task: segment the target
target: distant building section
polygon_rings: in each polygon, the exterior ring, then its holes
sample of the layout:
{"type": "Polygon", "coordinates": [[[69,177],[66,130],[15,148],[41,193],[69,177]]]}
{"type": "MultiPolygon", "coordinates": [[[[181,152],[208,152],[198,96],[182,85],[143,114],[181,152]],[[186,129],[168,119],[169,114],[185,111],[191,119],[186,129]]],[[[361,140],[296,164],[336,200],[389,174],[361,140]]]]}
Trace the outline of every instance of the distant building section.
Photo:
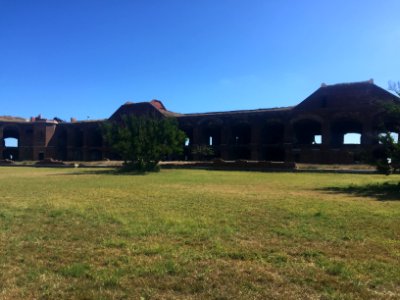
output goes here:
{"type": "Polygon", "coordinates": [[[6,116],[0,116],[0,154],[3,159],[24,160],[41,160],[49,158],[67,161],[88,161],[118,158],[103,141],[101,126],[107,120],[118,122],[125,115],[148,115],[159,118],[168,117],[177,117],[181,129],[186,133],[187,137],[184,147],[184,155],[170,159],[193,160],[200,159],[190,150],[194,147],[207,146],[213,149],[213,155],[207,158],[219,158],[227,160],[293,161],[307,163],[355,163],[366,157],[378,156],[380,149],[378,137],[384,128],[398,135],[400,120],[390,118],[383,108],[385,103],[400,105],[398,97],[379,87],[370,81],[329,85],[325,84],[296,106],[280,108],[184,114],[168,111],[162,102],[158,100],[136,103],[127,102],[115,111],[109,119],[89,121],[79,121],[73,118],[68,122],[55,118],[50,120],[37,116],[27,120],[22,118],[6,116]],[[14,146],[7,146],[6,139],[14,139],[14,146]]]}

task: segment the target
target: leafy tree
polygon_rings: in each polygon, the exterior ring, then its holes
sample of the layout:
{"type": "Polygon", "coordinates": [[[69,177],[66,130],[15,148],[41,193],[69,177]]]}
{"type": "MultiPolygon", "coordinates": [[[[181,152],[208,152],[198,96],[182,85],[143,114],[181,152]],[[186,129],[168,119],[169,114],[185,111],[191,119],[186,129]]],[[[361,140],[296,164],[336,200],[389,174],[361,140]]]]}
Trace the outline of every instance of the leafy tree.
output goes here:
{"type": "MultiPolygon", "coordinates": [[[[382,143],[383,154],[382,158],[377,160],[377,170],[388,175],[392,173],[400,170],[400,146],[398,142],[393,137],[390,132],[386,132],[378,138],[381,145],[382,143]]],[[[392,104],[384,105],[384,108],[388,116],[396,119],[400,118],[400,106],[392,104]]],[[[395,83],[393,82],[389,82],[389,89],[395,93],[400,97],[400,82],[395,83]]]]}
{"type": "Polygon", "coordinates": [[[124,162],[123,170],[129,171],[134,170],[142,172],[159,170],[158,162],[163,159],[173,154],[180,154],[183,150],[185,135],[183,131],[179,130],[177,120],[172,118],[160,118],[149,115],[144,116],[124,115],[120,122],[108,122],[104,125],[103,130],[105,139],[111,147],[113,151],[120,155],[124,162]]]}
{"type": "Polygon", "coordinates": [[[400,146],[394,139],[390,132],[387,132],[379,137],[379,141],[382,145],[383,150],[383,154],[382,158],[377,160],[377,168],[380,172],[388,175],[399,170],[400,168],[400,146]]]}

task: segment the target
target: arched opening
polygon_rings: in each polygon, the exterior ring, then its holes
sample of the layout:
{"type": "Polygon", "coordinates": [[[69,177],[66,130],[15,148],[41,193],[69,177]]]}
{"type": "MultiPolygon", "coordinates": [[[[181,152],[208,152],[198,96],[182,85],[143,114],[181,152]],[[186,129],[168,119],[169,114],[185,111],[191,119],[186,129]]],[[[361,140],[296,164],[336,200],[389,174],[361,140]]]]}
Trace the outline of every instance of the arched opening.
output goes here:
{"type": "Polygon", "coordinates": [[[87,151],[85,151],[84,156],[84,160],[95,161],[101,160],[104,158],[103,157],[101,149],[103,145],[103,138],[101,130],[99,127],[90,127],[92,128],[88,128],[85,132],[85,137],[84,146],[86,146],[87,151]]]}
{"type": "Polygon", "coordinates": [[[20,141],[16,138],[15,138],[9,137],[11,138],[5,138],[4,141],[4,146],[7,147],[18,147],[18,142],[20,141]]]}
{"type": "Polygon", "coordinates": [[[382,132],[378,134],[378,140],[379,144],[382,144],[382,138],[383,138],[388,134],[393,141],[394,143],[398,143],[399,141],[399,134],[396,132],[390,131],[386,131],[388,132],[382,132]]]}
{"type": "Polygon", "coordinates": [[[359,133],[353,133],[349,132],[349,133],[344,134],[343,139],[343,144],[346,145],[357,145],[361,144],[361,134],[359,133]]]}
{"type": "Polygon", "coordinates": [[[4,148],[3,149],[3,159],[15,160],[19,160],[20,135],[18,129],[14,127],[5,127],[3,131],[3,139],[2,143],[4,148]]]}
{"type": "Polygon", "coordinates": [[[285,151],[284,147],[280,146],[267,146],[265,150],[265,160],[270,161],[284,161],[285,159],[285,151]]]}
{"type": "Polygon", "coordinates": [[[185,134],[186,138],[185,139],[185,144],[183,145],[187,146],[191,146],[193,143],[193,128],[191,127],[187,127],[185,128],[181,128],[181,129],[185,134]]]}
{"type": "Polygon", "coordinates": [[[378,134],[377,138],[378,144],[375,148],[372,154],[372,158],[374,162],[388,160],[392,159],[390,156],[388,149],[390,149],[392,143],[397,144],[399,143],[399,135],[397,132],[387,131],[386,132],[382,132],[378,134]]]}
{"type": "Polygon", "coordinates": [[[295,136],[295,143],[299,145],[312,145],[321,144],[322,140],[322,134],[321,123],[315,120],[309,119],[303,119],[298,121],[293,124],[293,128],[295,136]]]}
{"type": "Polygon", "coordinates": [[[76,147],[80,148],[83,147],[83,133],[81,129],[80,128],[76,128],[73,132],[73,146],[76,147]]]}
{"type": "Polygon", "coordinates": [[[209,126],[203,129],[203,140],[206,145],[213,146],[219,146],[221,143],[221,127],[217,125],[212,125],[214,126],[209,126]]]}
{"type": "Polygon", "coordinates": [[[100,128],[91,128],[93,129],[89,129],[87,133],[87,146],[90,147],[102,147],[103,143],[103,137],[100,128]]]}
{"type": "Polygon", "coordinates": [[[250,147],[251,139],[251,127],[249,124],[245,123],[241,123],[234,126],[233,125],[232,132],[232,138],[231,143],[234,147],[233,156],[234,159],[250,159],[251,155],[250,147]]]}
{"type": "Polygon", "coordinates": [[[182,129],[186,136],[184,143],[184,147],[183,154],[181,159],[186,160],[190,160],[192,159],[192,155],[191,150],[193,142],[193,128],[191,127],[187,127],[182,129]]]}
{"type": "Polygon", "coordinates": [[[66,129],[61,127],[62,128],[58,128],[57,137],[57,141],[56,150],[57,148],[56,158],[59,160],[67,160],[67,150],[68,138],[67,131],[66,129]]]}
{"type": "Polygon", "coordinates": [[[73,153],[73,157],[72,155],[73,160],[78,161],[84,160],[83,159],[83,153],[82,149],[83,145],[83,133],[81,129],[79,128],[75,128],[72,133],[71,139],[72,141],[72,143],[71,143],[74,149],[72,153],[73,153]]]}
{"type": "Polygon", "coordinates": [[[395,120],[390,120],[392,121],[387,121],[382,124],[384,125],[378,126],[377,127],[376,132],[378,132],[378,134],[376,138],[375,144],[382,144],[382,140],[388,133],[393,142],[398,144],[399,140],[400,124],[395,120]]]}
{"type": "Polygon", "coordinates": [[[284,131],[285,127],[283,123],[275,121],[269,121],[271,122],[267,122],[263,129],[262,133],[263,135],[263,140],[264,144],[279,144],[283,142],[284,138],[284,131]]]}
{"type": "Polygon", "coordinates": [[[341,146],[345,144],[348,145],[354,145],[361,144],[362,134],[362,124],[355,120],[338,120],[333,123],[331,131],[331,141],[333,146],[341,146]]]}
{"type": "Polygon", "coordinates": [[[283,146],[285,126],[284,123],[278,120],[269,120],[262,129],[262,141],[264,145],[263,150],[263,159],[270,161],[285,161],[285,151],[283,146]]]}
{"type": "Polygon", "coordinates": [[[235,145],[249,145],[251,141],[251,128],[249,124],[245,123],[235,125],[232,129],[233,141],[234,146],[235,145]]]}
{"type": "Polygon", "coordinates": [[[219,121],[209,121],[208,124],[203,124],[201,143],[203,145],[210,147],[212,150],[212,155],[208,156],[208,158],[216,157],[220,157],[221,134],[222,128],[219,121]]]}

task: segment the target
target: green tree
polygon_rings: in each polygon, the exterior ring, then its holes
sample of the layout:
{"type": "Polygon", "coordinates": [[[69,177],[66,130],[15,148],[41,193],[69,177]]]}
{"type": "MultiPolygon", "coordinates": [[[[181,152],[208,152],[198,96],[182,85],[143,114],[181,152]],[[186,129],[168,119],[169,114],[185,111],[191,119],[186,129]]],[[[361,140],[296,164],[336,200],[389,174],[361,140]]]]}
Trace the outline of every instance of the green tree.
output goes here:
{"type": "MultiPolygon", "coordinates": [[[[379,141],[382,146],[383,152],[383,157],[377,161],[377,170],[388,175],[392,173],[396,172],[400,170],[400,146],[398,142],[389,131],[379,136],[379,141]]],[[[387,104],[383,106],[387,115],[392,118],[399,119],[400,117],[400,106],[393,104],[387,104]]],[[[389,82],[389,89],[395,93],[400,97],[400,82],[395,83],[393,82],[389,82]]]]}
{"type": "Polygon", "coordinates": [[[377,161],[377,170],[388,175],[399,170],[400,168],[400,146],[391,134],[392,133],[388,132],[379,137],[379,141],[382,145],[383,151],[383,157],[377,161]]]}
{"type": "Polygon", "coordinates": [[[163,159],[173,154],[180,154],[183,150],[185,135],[183,131],[179,130],[177,120],[173,118],[159,118],[150,115],[142,116],[127,115],[122,117],[121,122],[108,122],[103,126],[104,137],[114,152],[121,156],[124,161],[124,165],[122,169],[128,171],[133,170],[142,172],[159,170],[158,162],[163,159]]]}

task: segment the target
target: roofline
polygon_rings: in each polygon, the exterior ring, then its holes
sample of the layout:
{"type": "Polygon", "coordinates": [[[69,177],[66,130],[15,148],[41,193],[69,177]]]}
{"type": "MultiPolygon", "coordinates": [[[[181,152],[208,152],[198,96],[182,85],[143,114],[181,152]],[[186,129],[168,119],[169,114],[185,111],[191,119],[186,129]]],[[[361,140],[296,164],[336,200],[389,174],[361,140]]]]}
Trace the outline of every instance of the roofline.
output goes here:
{"type": "Polygon", "coordinates": [[[296,106],[290,106],[288,107],[266,108],[250,110],[234,110],[230,111],[214,112],[194,113],[182,114],[181,117],[204,116],[202,115],[216,115],[233,114],[252,113],[258,113],[271,112],[288,111],[294,108],[296,106]]]}
{"type": "Polygon", "coordinates": [[[13,120],[1,119],[0,117],[0,122],[5,123],[16,123],[27,124],[32,123],[28,121],[30,120],[13,120]]]}
{"type": "Polygon", "coordinates": [[[321,88],[331,87],[338,86],[343,86],[359,84],[369,84],[377,86],[378,85],[375,85],[373,78],[368,80],[363,81],[349,82],[338,83],[330,84],[322,83],[320,87],[321,88]]]}

